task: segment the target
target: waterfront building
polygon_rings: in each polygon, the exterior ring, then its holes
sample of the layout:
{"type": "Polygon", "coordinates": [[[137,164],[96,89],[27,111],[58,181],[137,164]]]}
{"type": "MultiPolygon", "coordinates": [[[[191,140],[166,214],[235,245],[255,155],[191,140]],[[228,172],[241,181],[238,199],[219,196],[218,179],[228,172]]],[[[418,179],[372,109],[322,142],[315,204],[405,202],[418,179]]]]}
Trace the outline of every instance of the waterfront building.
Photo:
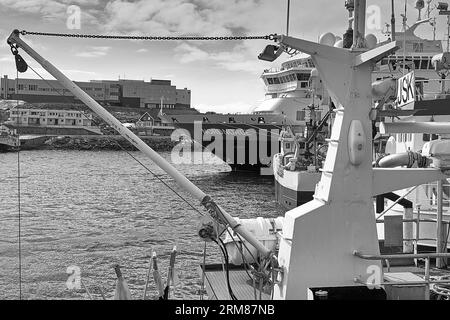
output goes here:
{"type": "MultiPolygon", "coordinates": [[[[83,90],[98,102],[104,105],[119,106],[130,108],[142,108],[153,109],[162,107],[166,109],[185,109],[190,108],[191,100],[191,92],[188,88],[178,89],[172,84],[170,80],[162,80],[152,79],[152,81],[120,79],[118,80],[92,80],[88,82],[74,82],[83,90]]],[[[55,80],[29,79],[10,79],[5,75],[0,80],[0,99],[22,100],[31,103],[39,103],[43,102],[52,103],[78,103],[80,102],[71,92],[64,88],[55,80]]]]}
{"type": "MultiPolygon", "coordinates": [[[[1,78],[0,93],[1,98],[8,100],[22,100],[31,103],[51,102],[62,103],[81,103],[78,99],[74,97],[72,93],[63,87],[55,80],[29,79],[9,79],[6,75],[1,78]]],[[[113,83],[99,82],[94,82],[74,82],[82,89],[98,102],[105,104],[119,104],[119,94],[120,90],[119,85],[113,83]]]]}
{"type": "Polygon", "coordinates": [[[96,127],[92,125],[92,115],[74,110],[62,110],[40,109],[29,109],[21,107],[10,110],[10,118],[6,123],[18,129],[19,133],[24,134],[60,134],[62,133],[70,135],[85,134],[100,134],[100,130],[96,127]]]}
{"type": "Polygon", "coordinates": [[[161,107],[165,109],[179,109],[190,108],[191,102],[191,91],[186,88],[182,89],[178,89],[172,84],[170,80],[162,80],[152,79],[151,81],[147,82],[143,80],[135,80],[121,79],[116,81],[106,80],[102,80],[101,83],[110,83],[118,85],[120,88],[120,103],[123,107],[140,108],[155,109],[161,107]]]}

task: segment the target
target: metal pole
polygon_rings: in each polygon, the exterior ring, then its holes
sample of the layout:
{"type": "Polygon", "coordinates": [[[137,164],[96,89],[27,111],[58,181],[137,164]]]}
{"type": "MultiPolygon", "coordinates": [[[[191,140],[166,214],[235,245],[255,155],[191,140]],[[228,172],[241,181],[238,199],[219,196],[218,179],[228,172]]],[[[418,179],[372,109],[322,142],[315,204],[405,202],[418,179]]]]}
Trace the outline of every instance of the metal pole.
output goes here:
{"type": "MultiPolygon", "coordinates": [[[[414,254],[418,254],[418,242],[420,238],[420,227],[421,207],[419,204],[417,207],[417,215],[416,232],[416,237],[414,250],[414,254]]],[[[414,259],[416,267],[418,266],[418,259],[414,259]]]]}
{"type": "Polygon", "coordinates": [[[392,10],[391,23],[392,41],[395,41],[396,39],[395,32],[396,34],[396,29],[395,22],[396,24],[395,15],[395,9],[394,0],[392,0],[391,3],[392,10]]]}
{"type": "Polygon", "coordinates": [[[447,30],[448,28],[447,35],[447,52],[450,52],[450,15],[447,15],[447,23],[448,26],[447,30]]]}
{"type": "Polygon", "coordinates": [[[287,22],[286,33],[287,37],[289,35],[289,31],[290,17],[290,0],[287,0],[287,22]]]}
{"type": "Polygon", "coordinates": [[[411,193],[415,190],[416,190],[418,186],[416,186],[412,188],[405,194],[398,199],[390,206],[379,215],[376,219],[376,221],[379,221],[381,217],[382,217],[396,205],[402,200],[408,196],[411,193]]]}
{"type": "Polygon", "coordinates": [[[365,27],[366,15],[365,17],[366,11],[366,0],[355,0],[354,19],[354,23],[353,48],[360,48],[364,47],[365,41],[365,27]]]}
{"type": "MultiPolygon", "coordinates": [[[[203,203],[208,199],[210,205],[214,201],[208,196],[150,147],[126,127],[93,99],[48,61],[46,60],[35,51],[25,42],[20,37],[20,31],[14,30],[8,38],[8,44],[15,44],[26,52],[67,89],[78,98],[127,140],[152,160],[157,165],[175,180],[181,187],[189,192],[194,197],[203,203]]],[[[267,248],[258,240],[254,236],[251,232],[239,225],[235,219],[219,206],[216,206],[218,212],[214,212],[225,220],[233,230],[239,234],[261,253],[265,257],[270,256],[271,251],[267,248]]]]}
{"type": "Polygon", "coordinates": [[[430,300],[430,259],[429,257],[425,259],[425,280],[427,283],[425,286],[425,300],[430,300]]]}
{"type": "MultiPolygon", "coordinates": [[[[445,240],[446,235],[444,234],[443,221],[443,181],[439,180],[437,184],[437,208],[436,235],[437,233],[436,240],[436,253],[440,254],[441,253],[445,253],[443,246],[444,246],[445,240]]],[[[446,266],[444,259],[438,258],[436,260],[436,268],[445,268],[446,266]]]]}

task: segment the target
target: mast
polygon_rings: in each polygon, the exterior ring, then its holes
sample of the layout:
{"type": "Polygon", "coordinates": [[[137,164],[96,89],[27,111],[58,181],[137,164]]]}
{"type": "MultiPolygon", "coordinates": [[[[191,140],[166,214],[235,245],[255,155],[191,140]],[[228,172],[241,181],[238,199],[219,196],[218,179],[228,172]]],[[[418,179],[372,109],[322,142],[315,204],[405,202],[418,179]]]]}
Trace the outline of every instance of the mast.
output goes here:
{"type": "Polygon", "coordinates": [[[406,42],[407,18],[407,0],[405,0],[404,12],[403,19],[403,64],[402,73],[405,74],[406,70],[406,42]]]}
{"type": "Polygon", "coordinates": [[[395,22],[396,24],[395,15],[395,9],[394,0],[391,0],[392,13],[391,18],[391,27],[392,37],[392,41],[394,41],[396,40],[396,36],[395,35],[396,31],[395,22]]]}
{"type": "Polygon", "coordinates": [[[287,22],[286,31],[286,35],[289,35],[289,31],[290,17],[290,0],[287,0],[287,22]]]}

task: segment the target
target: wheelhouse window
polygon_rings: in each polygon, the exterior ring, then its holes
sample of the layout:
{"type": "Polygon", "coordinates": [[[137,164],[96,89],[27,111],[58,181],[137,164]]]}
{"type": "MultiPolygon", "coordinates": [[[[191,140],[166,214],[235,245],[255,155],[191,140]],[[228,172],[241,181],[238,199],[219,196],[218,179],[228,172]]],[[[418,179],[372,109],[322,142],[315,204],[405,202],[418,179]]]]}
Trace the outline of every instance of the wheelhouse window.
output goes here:
{"type": "Polygon", "coordinates": [[[303,110],[299,110],[301,111],[297,111],[296,116],[296,120],[299,121],[305,121],[306,112],[303,110]]]}

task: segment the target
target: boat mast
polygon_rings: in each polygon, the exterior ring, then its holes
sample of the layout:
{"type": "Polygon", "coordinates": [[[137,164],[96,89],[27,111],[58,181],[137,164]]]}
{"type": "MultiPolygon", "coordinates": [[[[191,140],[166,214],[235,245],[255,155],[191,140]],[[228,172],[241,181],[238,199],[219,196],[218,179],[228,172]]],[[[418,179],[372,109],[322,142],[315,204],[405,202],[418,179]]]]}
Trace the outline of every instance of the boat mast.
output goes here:
{"type": "Polygon", "coordinates": [[[395,15],[395,9],[394,0],[391,0],[392,13],[391,18],[391,27],[392,37],[392,41],[395,41],[396,39],[396,34],[395,36],[396,31],[395,22],[396,24],[395,15]]]}
{"type": "Polygon", "coordinates": [[[402,73],[405,74],[406,72],[406,40],[407,22],[407,0],[405,0],[404,13],[402,16],[403,16],[403,64],[402,73]]]}
{"type": "Polygon", "coordinates": [[[287,22],[286,31],[286,35],[289,35],[289,31],[290,17],[290,0],[287,0],[287,22]]]}

